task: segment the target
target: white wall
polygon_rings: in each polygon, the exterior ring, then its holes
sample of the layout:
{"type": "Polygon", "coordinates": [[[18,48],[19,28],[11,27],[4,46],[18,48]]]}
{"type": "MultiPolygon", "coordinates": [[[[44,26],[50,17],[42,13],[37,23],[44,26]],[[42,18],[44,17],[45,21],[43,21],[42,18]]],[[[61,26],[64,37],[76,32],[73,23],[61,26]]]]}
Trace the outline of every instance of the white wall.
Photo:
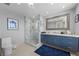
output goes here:
{"type": "Polygon", "coordinates": [[[24,42],[24,18],[21,16],[19,16],[15,14],[13,14],[9,12],[0,10],[0,38],[11,37],[12,39],[12,41],[13,45],[17,45],[24,42]],[[16,30],[7,30],[7,17],[12,18],[16,18],[14,19],[18,20],[19,24],[18,22],[19,25],[19,28],[16,30]]]}
{"type": "MultiPolygon", "coordinates": [[[[79,33],[79,22],[77,23],[75,23],[75,32],[78,33],[79,33]]],[[[78,3],[76,10],[76,14],[79,14],[79,5],[78,3]]]]}

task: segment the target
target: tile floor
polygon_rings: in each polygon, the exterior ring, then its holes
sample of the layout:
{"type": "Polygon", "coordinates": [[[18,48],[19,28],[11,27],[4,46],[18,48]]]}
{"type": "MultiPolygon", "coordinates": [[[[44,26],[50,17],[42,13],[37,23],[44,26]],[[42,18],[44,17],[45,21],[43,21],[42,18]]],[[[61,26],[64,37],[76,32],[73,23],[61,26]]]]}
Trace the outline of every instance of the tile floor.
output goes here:
{"type": "MultiPolygon", "coordinates": [[[[36,48],[28,44],[22,44],[17,47],[17,48],[13,50],[12,56],[40,56],[34,52],[36,49],[36,48]]],[[[76,55],[71,53],[71,56],[75,56],[76,55]]]]}
{"type": "Polygon", "coordinates": [[[14,48],[12,56],[39,56],[39,55],[33,52],[37,49],[36,48],[30,45],[26,44],[23,44],[19,45],[15,50],[14,48]]]}

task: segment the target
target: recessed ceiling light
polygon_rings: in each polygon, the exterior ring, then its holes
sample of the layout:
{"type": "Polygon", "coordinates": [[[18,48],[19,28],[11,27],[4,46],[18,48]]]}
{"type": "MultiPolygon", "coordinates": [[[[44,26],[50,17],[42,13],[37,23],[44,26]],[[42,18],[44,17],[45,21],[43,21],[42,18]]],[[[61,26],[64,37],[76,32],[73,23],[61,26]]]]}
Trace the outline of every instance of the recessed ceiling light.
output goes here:
{"type": "Polygon", "coordinates": [[[54,5],[54,3],[49,3],[52,5],[54,5]]]}
{"type": "Polygon", "coordinates": [[[35,18],[35,16],[32,17],[35,18]]]}
{"type": "Polygon", "coordinates": [[[62,6],[62,8],[65,8],[65,6],[62,6]]]}
{"type": "Polygon", "coordinates": [[[46,11],[46,14],[48,14],[48,11],[46,11]]]}
{"type": "Polygon", "coordinates": [[[17,3],[19,5],[22,3],[17,3]]]}

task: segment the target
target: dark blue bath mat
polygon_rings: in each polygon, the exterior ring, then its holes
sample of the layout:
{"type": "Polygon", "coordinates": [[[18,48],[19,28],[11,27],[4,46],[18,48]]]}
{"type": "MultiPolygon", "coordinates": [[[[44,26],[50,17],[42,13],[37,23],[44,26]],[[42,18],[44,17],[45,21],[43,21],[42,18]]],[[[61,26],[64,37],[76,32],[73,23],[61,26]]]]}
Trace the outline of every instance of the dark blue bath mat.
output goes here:
{"type": "Polygon", "coordinates": [[[44,45],[43,45],[34,52],[38,54],[41,56],[70,56],[70,53],[65,51],[54,48],[44,45]]]}

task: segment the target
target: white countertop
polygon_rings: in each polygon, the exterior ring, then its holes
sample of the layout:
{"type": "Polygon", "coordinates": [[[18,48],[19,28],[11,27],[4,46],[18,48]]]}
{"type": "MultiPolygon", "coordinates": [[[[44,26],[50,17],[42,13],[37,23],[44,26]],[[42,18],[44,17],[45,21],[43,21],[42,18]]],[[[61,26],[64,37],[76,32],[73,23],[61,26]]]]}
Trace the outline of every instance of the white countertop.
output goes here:
{"type": "Polygon", "coordinates": [[[42,34],[51,35],[55,35],[64,36],[75,37],[79,37],[79,35],[75,35],[67,34],[61,34],[49,33],[44,33],[42,34]]]}

